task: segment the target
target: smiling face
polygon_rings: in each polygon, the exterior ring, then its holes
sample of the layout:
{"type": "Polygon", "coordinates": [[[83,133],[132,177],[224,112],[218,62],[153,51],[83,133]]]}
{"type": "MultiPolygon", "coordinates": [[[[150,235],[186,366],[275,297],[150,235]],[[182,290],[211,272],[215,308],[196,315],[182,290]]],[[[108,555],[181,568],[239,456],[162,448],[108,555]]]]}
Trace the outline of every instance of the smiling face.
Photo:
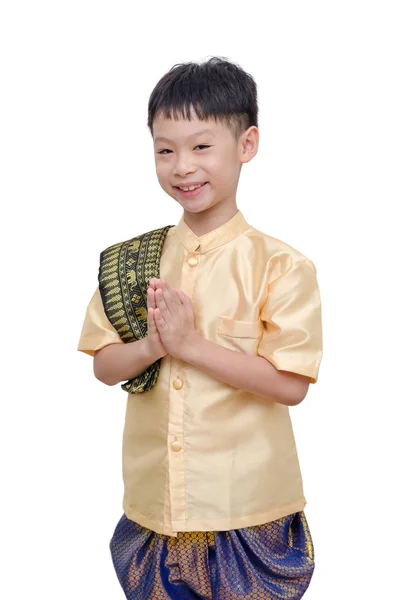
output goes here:
{"type": "Polygon", "coordinates": [[[173,198],[188,212],[199,213],[221,203],[225,205],[236,206],[236,194],[242,163],[249,161],[256,152],[257,144],[246,144],[246,138],[257,138],[257,128],[252,127],[237,140],[227,125],[212,118],[206,121],[200,120],[193,111],[192,120],[181,118],[179,120],[167,119],[160,113],[153,121],[153,135],[156,171],[159,183],[164,191],[173,198]],[[179,189],[197,185],[201,186],[189,192],[179,189]]]}

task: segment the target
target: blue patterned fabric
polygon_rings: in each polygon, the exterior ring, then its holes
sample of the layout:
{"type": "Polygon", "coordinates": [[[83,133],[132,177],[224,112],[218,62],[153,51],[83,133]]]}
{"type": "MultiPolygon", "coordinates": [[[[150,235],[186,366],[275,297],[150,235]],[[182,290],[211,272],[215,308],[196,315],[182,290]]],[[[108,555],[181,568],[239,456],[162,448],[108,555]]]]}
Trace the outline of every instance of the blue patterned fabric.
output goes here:
{"type": "Polygon", "coordinates": [[[175,537],[158,534],[130,520],[123,514],[110,541],[110,550],[116,574],[128,600],[276,600],[299,600],[308,588],[314,569],[314,552],[312,539],[304,512],[300,511],[262,525],[228,531],[210,532],[181,532],[175,537]]]}

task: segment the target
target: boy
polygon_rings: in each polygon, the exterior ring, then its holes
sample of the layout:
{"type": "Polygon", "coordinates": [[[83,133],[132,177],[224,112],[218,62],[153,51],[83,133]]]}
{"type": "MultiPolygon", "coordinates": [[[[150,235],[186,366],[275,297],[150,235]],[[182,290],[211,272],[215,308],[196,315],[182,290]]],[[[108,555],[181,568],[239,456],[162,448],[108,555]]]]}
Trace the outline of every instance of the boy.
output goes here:
{"type": "Polygon", "coordinates": [[[122,387],[129,392],[123,437],[124,512],[110,542],[113,564],[126,597],[143,600],[174,598],[231,599],[299,599],[305,594],[314,570],[314,555],[311,535],[303,510],[306,503],[289,411],[306,397],[309,383],[316,383],[322,354],[321,305],[314,264],[293,247],[250,226],[235,203],[241,167],[255,156],[259,145],[257,89],[253,78],[228,60],[213,58],[202,64],[189,63],[176,65],[157,83],[150,97],[148,125],[153,138],[157,178],[163,190],[184,208],[178,226],[168,226],[114,246],[101,253],[99,285],[89,303],[78,349],[94,357],[94,376],[109,386],[128,380],[122,387]]]}

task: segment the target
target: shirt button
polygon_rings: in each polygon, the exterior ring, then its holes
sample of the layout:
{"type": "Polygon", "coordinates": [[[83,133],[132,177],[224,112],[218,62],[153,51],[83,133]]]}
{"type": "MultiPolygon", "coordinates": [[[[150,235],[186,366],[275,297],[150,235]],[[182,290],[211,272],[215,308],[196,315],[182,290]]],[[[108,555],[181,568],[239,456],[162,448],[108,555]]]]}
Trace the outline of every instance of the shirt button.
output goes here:
{"type": "Polygon", "coordinates": [[[188,259],[188,264],[192,267],[197,266],[198,262],[198,258],[194,256],[193,256],[188,259]]]}
{"type": "Polygon", "coordinates": [[[173,380],[173,387],[176,389],[181,389],[183,385],[183,382],[178,378],[173,380]]]}
{"type": "Polygon", "coordinates": [[[171,443],[171,447],[174,452],[179,452],[182,448],[181,442],[175,441],[171,443]]]}

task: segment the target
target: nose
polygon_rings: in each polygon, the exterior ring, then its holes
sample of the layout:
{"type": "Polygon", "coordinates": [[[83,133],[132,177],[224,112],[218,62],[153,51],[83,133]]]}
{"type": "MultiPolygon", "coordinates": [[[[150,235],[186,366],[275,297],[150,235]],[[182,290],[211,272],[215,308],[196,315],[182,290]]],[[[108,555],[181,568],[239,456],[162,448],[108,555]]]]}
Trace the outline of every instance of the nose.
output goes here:
{"type": "Polygon", "coordinates": [[[179,154],[176,159],[173,171],[173,174],[183,177],[190,173],[194,173],[196,169],[186,154],[179,154]]]}

